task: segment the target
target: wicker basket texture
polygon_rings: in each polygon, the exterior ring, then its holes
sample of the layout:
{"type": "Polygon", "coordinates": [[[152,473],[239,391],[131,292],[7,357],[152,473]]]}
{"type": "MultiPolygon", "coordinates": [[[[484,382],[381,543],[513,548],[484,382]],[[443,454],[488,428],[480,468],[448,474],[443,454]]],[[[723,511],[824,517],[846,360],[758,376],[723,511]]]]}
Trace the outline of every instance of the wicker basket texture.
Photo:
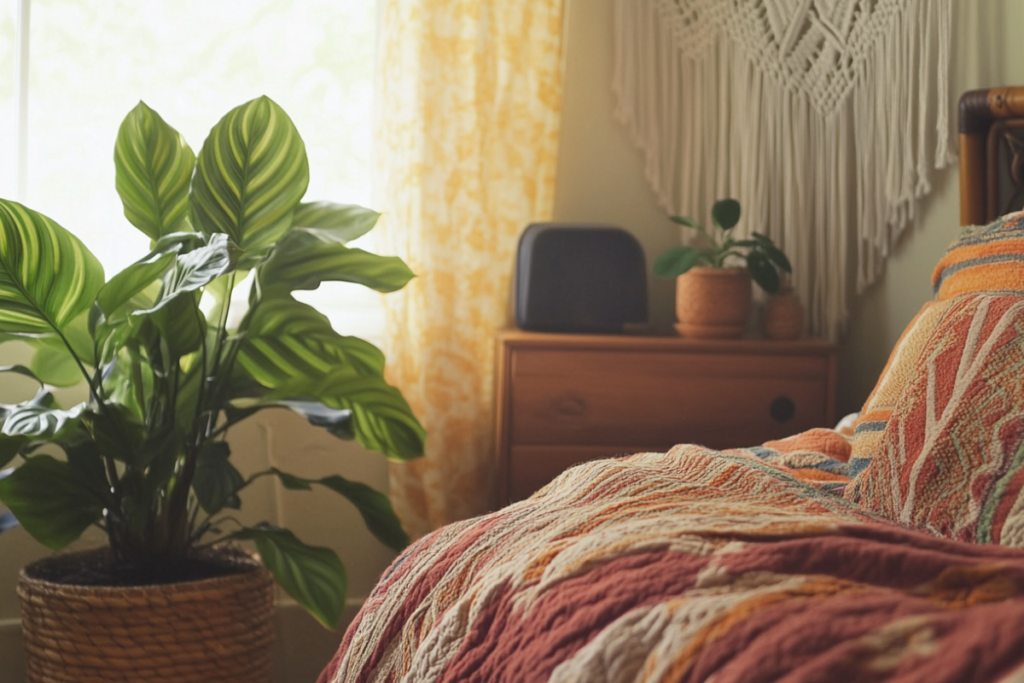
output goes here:
{"type": "Polygon", "coordinates": [[[78,586],[59,584],[30,577],[31,565],[21,571],[18,592],[21,604],[29,683],[269,683],[272,675],[271,648],[273,637],[273,581],[269,572],[255,562],[242,573],[186,583],[135,587],[78,586]]]}

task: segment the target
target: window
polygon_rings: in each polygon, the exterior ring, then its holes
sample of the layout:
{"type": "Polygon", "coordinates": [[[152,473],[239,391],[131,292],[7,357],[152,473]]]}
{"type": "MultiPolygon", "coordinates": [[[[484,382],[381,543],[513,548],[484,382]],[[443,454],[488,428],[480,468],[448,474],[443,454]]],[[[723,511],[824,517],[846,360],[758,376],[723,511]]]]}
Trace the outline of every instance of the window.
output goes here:
{"type": "MultiPolygon", "coordinates": [[[[308,147],[311,181],[306,198],[371,205],[370,183],[376,0],[216,0],[0,0],[0,70],[15,77],[0,79],[0,130],[10,131],[27,145],[26,159],[19,161],[15,144],[3,144],[0,196],[16,199],[44,213],[80,237],[102,262],[109,277],[146,253],[149,240],[126,221],[114,185],[113,146],[120,120],[141,99],[181,132],[197,154],[209,129],[231,108],[264,93],[276,101],[292,116],[308,147]],[[19,34],[28,23],[27,91],[19,97],[17,79],[19,34]],[[17,112],[23,101],[27,106],[27,119],[19,123],[17,112]],[[27,10],[29,22],[18,21],[27,10]]],[[[356,285],[327,283],[319,291],[296,295],[327,313],[339,332],[377,339],[384,323],[377,294],[356,285]]],[[[372,249],[372,233],[354,246],[372,249]]]]}

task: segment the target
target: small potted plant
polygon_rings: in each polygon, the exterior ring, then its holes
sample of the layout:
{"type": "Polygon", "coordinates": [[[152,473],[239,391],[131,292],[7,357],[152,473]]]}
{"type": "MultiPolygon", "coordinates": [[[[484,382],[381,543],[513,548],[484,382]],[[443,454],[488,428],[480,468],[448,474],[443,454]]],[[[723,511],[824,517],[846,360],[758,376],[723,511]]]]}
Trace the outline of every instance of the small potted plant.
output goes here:
{"type": "Polygon", "coordinates": [[[345,568],[331,549],[308,546],[287,530],[265,523],[245,528],[233,516],[243,490],[259,478],[276,477],[287,489],[329,488],[353,502],[376,538],[397,551],[409,542],[385,495],[336,475],[310,480],[273,468],[244,477],[232,464],[226,434],[236,423],[266,408],[289,408],[317,426],[399,461],[422,456],[425,433],[400,393],[383,380],[384,356],[366,341],[336,333],[325,316],[291,295],[329,281],[355,282],[385,293],[402,288],[414,275],[400,259],[375,255],[345,244],[373,228],[379,214],[358,206],[302,201],[310,177],[304,144],[291,120],[277,104],[263,96],[231,110],[213,128],[198,154],[154,111],[141,102],[122,122],[115,145],[116,186],[129,221],[151,239],[151,252],[110,279],[83,243],[51,219],[14,201],[0,200],[0,336],[24,340],[36,349],[31,365],[0,368],[38,381],[38,393],[20,404],[0,406],[0,500],[10,511],[0,516],[0,532],[18,521],[34,538],[55,551],[66,547],[92,525],[101,528],[110,544],[98,551],[57,555],[25,568],[19,585],[30,680],[267,681],[273,598],[271,577],[325,626],[335,627],[345,604],[345,568]],[[59,406],[52,387],[83,384],[88,398],[75,406],[59,406]],[[232,292],[249,273],[251,283],[241,321],[231,326],[232,292]],[[230,545],[230,541],[252,541],[266,570],[230,545]]]}
{"type": "Polygon", "coordinates": [[[778,291],[780,280],[777,268],[789,273],[792,268],[785,254],[766,236],[755,232],[752,240],[732,239],[731,232],[740,219],[741,209],[739,202],[733,199],[724,199],[715,202],[712,208],[712,221],[717,231],[711,232],[689,217],[671,216],[672,221],[698,231],[706,239],[706,246],[677,246],[664,251],[655,261],[654,272],[660,278],[677,278],[676,310],[678,321],[676,328],[684,336],[703,338],[737,337],[743,334],[750,313],[751,291],[751,278],[771,295],[778,291]]]}

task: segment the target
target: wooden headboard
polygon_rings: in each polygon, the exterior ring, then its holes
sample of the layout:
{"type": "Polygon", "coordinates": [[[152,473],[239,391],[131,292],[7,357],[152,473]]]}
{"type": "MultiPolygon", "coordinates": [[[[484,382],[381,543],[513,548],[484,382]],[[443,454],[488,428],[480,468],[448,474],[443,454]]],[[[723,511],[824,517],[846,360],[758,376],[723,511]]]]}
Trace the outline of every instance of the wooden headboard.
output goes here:
{"type": "Polygon", "coordinates": [[[1024,85],[968,91],[962,96],[959,104],[961,225],[984,225],[999,216],[1024,207],[1024,85]]]}

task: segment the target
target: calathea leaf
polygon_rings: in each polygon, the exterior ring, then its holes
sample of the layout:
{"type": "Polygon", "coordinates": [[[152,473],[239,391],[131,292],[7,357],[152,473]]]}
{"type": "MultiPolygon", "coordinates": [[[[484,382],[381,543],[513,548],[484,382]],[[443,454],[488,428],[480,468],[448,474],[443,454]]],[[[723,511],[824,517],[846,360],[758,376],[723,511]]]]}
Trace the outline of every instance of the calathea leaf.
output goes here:
{"type": "Polygon", "coordinates": [[[15,202],[0,199],[0,333],[45,334],[64,329],[75,318],[88,310],[104,280],[103,268],[98,261],[80,241],[52,220],[15,202]]]}
{"type": "Polygon", "coordinates": [[[51,334],[23,340],[35,349],[30,365],[39,380],[46,384],[59,387],[68,387],[78,385],[87,379],[83,371],[96,366],[95,347],[89,328],[90,312],[84,312],[65,325],[62,336],[51,334]]]}
{"type": "MultiPolygon", "coordinates": [[[[142,443],[145,437],[145,427],[129,407],[111,403],[103,406],[102,412],[88,411],[82,416],[81,422],[91,441],[103,455],[125,463],[138,464],[142,443]]],[[[85,447],[77,442],[82,439],[78,438],[72,442],[83,452],[85,447]]]]}
{"type": "Polygon", "coordinates": [[[351,248],[307,231],[296,230],[283,237],[267,260],[259,269],[259,281],[265,297],[297,290],[315,290],[323,281],[354,282],[382,292],[391,292],[402,288],[415,276],[405,263],[397,257],[383,257],[359,249],[351,248]]]}
{"type": "Polygon", "coordinates": [[[188,190],[195,163],[195,155],[182,136],[142,101],[124,119],[119,129],[114,153],[116,188],[122,200],[125,216],[134,226],[154,240],[174,231],[187,228],[188,190]]]}
{"type": "Polygon", "coordinates": [[[347,440],[355,439],[355,434],[352,425],[352,411],[348,409],[338,409],[330,408],[321,403],[312,401],[284,400],[276,401],[262,401],[253,405],[241,406],[228,405],[225,409],[225,413],[228,423],[232,425],[262,410],[273,408],[287,408],[307,419],[312,425],[323,428],[335,436],[347,440]]]}
{"type": "Polygon", "coordinates": [[[263,562],[272,573],[280,586],[294,599],[307,610],[324,626],[331,629],[336,628],[344,607],[347,588],[347,580],[344,567],[334,552],[327,548],[310,546],[302,542],[289,531],[264,523],[256,527],[246,529],[233,535],[236,539],[254,541],[263,562]]]}
{"type": "Polygon", "coordinates": [[[75,359],[60,339],[50,338],[43,342],[32,343],[35,349],[31,362],[31,367],[43,382],[52,386],[61,387],[69,387],[77,385],[85,380],[75,359]]]}
{"type": "Polygon", "coordinates": [[[159,310],[177,297],[190,292],[195,292],[230,270],[233,266],[233,256],[227,236],[220,234],[210,236],[208,244],[182,255],[178,256],[174,267],[164,277],[164,286],[160,296],[151,309],[136,312],[135,315],[147,315],[159,310]]]}
{"type": "Polygon", "coordinates": [[[352,375],[349,371],[340,371],[325,376],[316,382],[302,380],[272,392],[266,397],[270,401],[292,400],[298,396],[321,402],[329,408],[352,410],[351,425],[356,440],[366,448],[380,452],[394,460],[406,460],[422,456],[424,446],[425,432],[399,391],[385,382],[381,377],[352,375]]]}
{"type": "Polygon", "coordinates": [[[296,301],[290,295],[262,300],[254,309],[245,327],[235,366],[263,386],[271,389],[286,385],[297,377],[317,378],[340,368],[349,368],[354,374],[381,375],[384,367],[384,356],[376,347],[358,338],[339,335],[332,328],[327,318],[310,306],[296,301]]]}
{"type": "Polygon", "coordinates": [[[275,243],[291,227],[292,213],[304,194],[309,180],[308,164],[304,143],[290,118],[276,103],[264,96],[246,103],[232,110],[213,127],[200,152],[192,182],[190,202],[193,225],[206,234],[224,233],[243,251],[261,253],[275,243]]]}
{"type": "Polygon", "coordinates": [[[50,437],[56,434],[70,422],[77,419],[88,404],[82,403],[68,410],[63,410],[56,407],[56,402],[49,390],[44,387],[34,398],[28,401],[9,407],[2,429],[2,433],[9,436],[50,437]]]}
{"type": "Polygon", "coordinates": [[[244,484],[244,479],[229,461],[230,449],[227,443],[208,441],[201,447],[197,457],[195,474],[192,484],[192,488],[203,510],[212,515],[224,507],[235,509],[242,507],[237,493],[244,484]]]}
{"type": "Polygon", "coordinates": [[[409,539],[392,507],[390,500],[383,494],[364,484],[351,481],[337,475],[330,476],[319,479],[306,479],[282,471],[277,468],[271,468],[272,474],[278,477],[284,487],[291,490],[311,490],[314,485],[321,485],[338,493],[350,501],[360,513],[367,527],[384,545],[398,552],[404,549],[409,543],[409,539]]]}
{"type": "Polygon", "coordinates": [[[172,358],[178,359],[200,349],[207,332],[207,322],[198,305],[199,293],[194,292],[190,294],[174,297],[151,314],[154,325],[167,345],[167,350],[172,358]]]}
{"type": "Polygon", "coordinates": [[[114,506],[115,502],[112,495],[98,444],[84,428],[80,427],[58,442],[65,453],[68,465],[77,473],[83,483],[95,497],[104,501],[108,508],[114,506]]]}
{"type": "Polygon", "coordinates": [[[344,496],[359,510],[367,527],[375,537],[392,550],[399,552],[409,544],[409,538],[403,529],[389,499],[381,493],[362,483],[349,481],[338,475],[332,475],[319,480],[319,483],[344,496]]]}
{"type": "Polygon", "coordinates": [[[101,519],[104,503],[93,494],[78,472],[68,464],[46,455],[38,455],[30,458],[10,475],[0,481],[0,502],[4,503],[31,536],[50,549],[60,550],[78,538],[87,527],[101,519]]]}
{"type": "Polygon", "coordinates": [[[0,434],[0,468],[2,468],[18,455],[22,448],[28,443],[29,439],[23,436],[11,436],[0,434]]]}
{"type": "Polygon", "coordinates": [[[175,256],[172,252],[162,254],[152,254],[124,269],[101,288],[97,297],[97,302],[104,315],[108,318],[112,317],[118,309],[131,300],[134,296],[143,291],[152,283],[162,277],[175,263],[175,256]]]}
{"type": "Polygon", "coordinates": [[[324,238],[344,244],[369,232],[376,224],[380,216],[379,213],[361,206],[328,202],[314,202],[312,203],[300,203],[293,214],[292,227],[304,229],[324,238]]]}

